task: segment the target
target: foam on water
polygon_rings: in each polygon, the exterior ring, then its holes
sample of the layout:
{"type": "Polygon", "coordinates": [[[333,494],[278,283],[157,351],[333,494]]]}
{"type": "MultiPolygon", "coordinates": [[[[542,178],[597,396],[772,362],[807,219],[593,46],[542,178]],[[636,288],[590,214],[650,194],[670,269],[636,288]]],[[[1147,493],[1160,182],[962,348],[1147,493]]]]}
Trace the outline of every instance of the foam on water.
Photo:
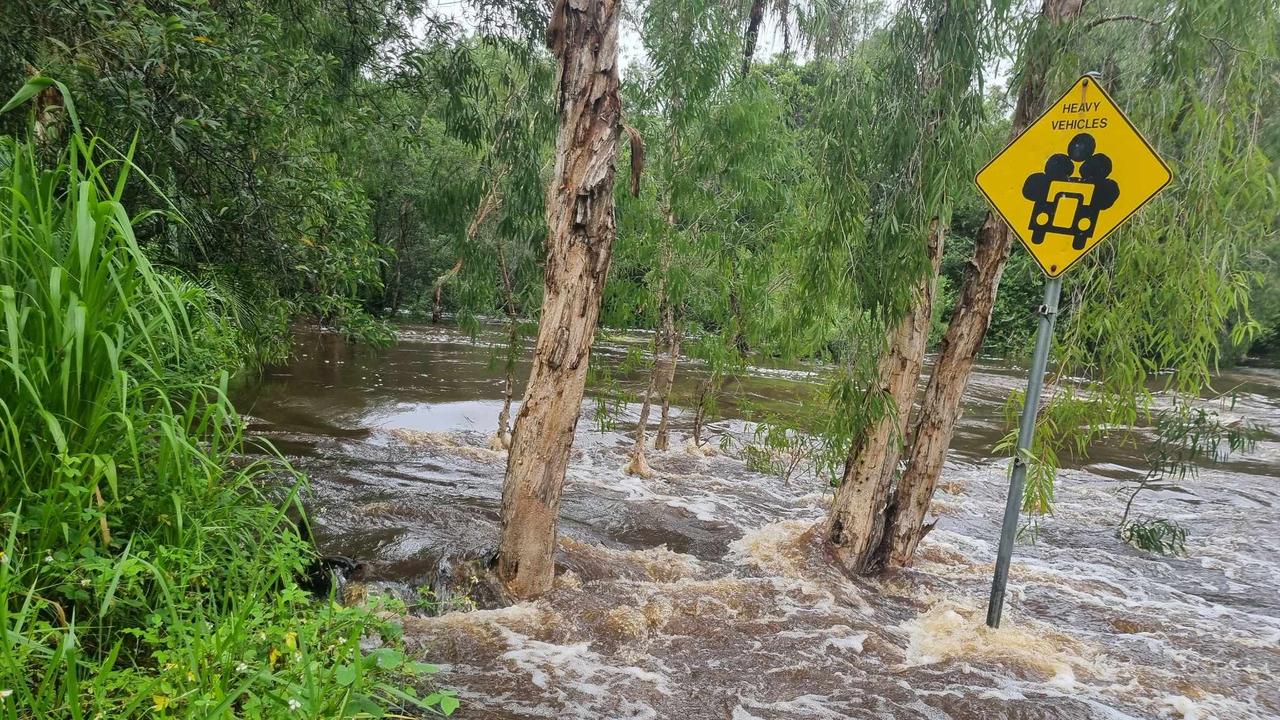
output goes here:
{"type": "Polygon", "coordinates": [[[769,524],[747,532],[739,539],[730,544],[730,559],[750,564],[764,570],[781,574],[790,577],[804,577],[810,565],[810,559],[805,551],[808,534],[816,527],[813,520],[786,520],[769,524]]]}
{"type": "MultiPolygon", "coordinates": [[[[1007,481],[1007,460],[990,457],[990,448],[1004,432],[1002,402],[1024,381],[1018,369],[986,363],[975,377],[935,505],[939,525],[924,539],[914,568],[874,578],[849,578],[835,568],[820,546],[820,529],[832,491],[810,475],[785,482],[750,470],[739,456],[719,451],[719,435],[750,442],[754,427],[739,417],[711,424],[712,442],[697,448],[688,436],[688,413],[678,414],[670,452],[651,451],[652,479],[624,475],[633,405],[622,408],[622,431],[597,432],[590,411],[580,423],[565,487],[556,587],[538,601],[436,617],[404,616],[406,645],[415,655],[448,669],[436,679],[465,699],[463,717],[514,718],[781,720],[785,718],[855,718],[903,720],[1147,720],[1264,720],[1280,715],[1280,485],[1280,442],[1269,436],[1253,454],[1220,468],[1203,468],[1199,482],[1143,493],[1136,511],[1177,519],[1189,528],[1188,557],[1156,557],[1138,552],[1114,536],[1126,484],[1144,473],[1133,448],[1104,448],[1059,476],[1056,516],[1042,519],[1036,539],[1016,546],[1003,628],[993,631],[982,625],[1007,481]]],[[[437,327],[407,331],[400,347],[369,356],[342,353],[317,341],[295,368],[253,401],[255,432],[277,441],[314,480],[318,534],[326,550],[366,559],[375,580],[443,585],[481,570],[496,542],[505,454],[485,448],[500,403],[486,345],[437,327]]],[[[1247,388],[1232,412],[1280,425],[1280,373],[1251,370],[1239,373],[1247,388]]],[[[626,347],[606,344],[596,358],[624,357],[626,347]]],[[[760,392],[775,390],[786,372],[772,372],[760,392]]],[[[681,366],[693,384],[703,368],[681,366]]]]}
{"type": "Polygon", "coordinates": [[[970,662],[991,661],[998,665],[1022,667],[1038,673],[1047,684],[1063,690],[1071,690],[1076,684],[1076,669],[1094,676],[1103,674],[1095,654],[1087,651],[1076,641],[1037,621],[991,629],[982,622],[986,609],[945,600],[934,605],[922,614],[903,623],[901,629],[908,634],[905,663],[909,666],[927,665],[956,660],[970,662]]]}

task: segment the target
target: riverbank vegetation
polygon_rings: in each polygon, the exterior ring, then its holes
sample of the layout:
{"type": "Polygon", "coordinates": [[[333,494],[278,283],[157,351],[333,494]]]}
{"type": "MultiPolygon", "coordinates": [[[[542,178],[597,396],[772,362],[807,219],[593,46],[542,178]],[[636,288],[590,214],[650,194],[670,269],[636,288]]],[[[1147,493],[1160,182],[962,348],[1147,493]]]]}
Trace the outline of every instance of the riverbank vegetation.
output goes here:
{"type": "Polygon", "coordinates": [[[395,626],[377,618],[369,608],[346,608],[301,589],[316,553],[294,523],[305,486],[284,462],[241,462],[242,426],[226,395],[227,369],[239,360],[243,338],[225,299],[195,280],[155,266],[139,243],[134,227],[165,211],[126,208],[123,189],[131,182],[150,182],[135,165],[136,147],[117,148],[82,135],[67,89],[36,77],[4,109],[18,109],[42,91],[58,92],[69,123],[65,147],[55,147],[37,137],[0,140],[0,306],[5,330],[0,375],[2,539],[0,547],[0,704],[7,717],[276,717],[290,715],[342,718],[407,706],[448,710],[456,705],[451,696],[413,697],[413,678],[432,669],[405,661],[395,646],[395,626]],[[381,636],[385,646],[370,653],[364,643],[381,636]]]}
{"type": "MultiPolygon", "coordinates": [[[[928,514],[976,356],[1027,352],[1042,276],[972,186],[973,173],[1079,75],[1094,70],[1171,166],[1177,181],[1069,276],[1024,506],[1032,515],[1052,512],[1056,467],[1117,427],[1160,423],[1156,392],[1188,401],[1210,390],[1218,364],[1276,351],[1280,329],[1276,219],[1280,16],[1273,3],[1218,0],[836,2],[686,0],[424,3],[408,0],[130,1],[15,0],[0,31],[0,77],[20,94],[0,120],[3,148],[3,434],[5,684],[20,704],[54,714],[269,715],[305,705],[317,717],[419,702],[402,690],[422,668],[394,655],[394,629],[364,610],[310,602],[296,582],[314,555],[293,524],[304,483],[282,463],[244,464],[239,422],[226,399],[226,373],[283,358],[291,322],[319,322],[370,344],[391,341],[393,319],[411,315],[470,328],[493,318],[505,325],[505,398],[491,446],[510,451],[497,572],[515,596],[538,596],[552,583],[559,495],[588,378],[590,346],[602,326],[653,331],[628,472],[648,476],[647,454],[668,449],[673,404],[691,406],[694,444],[736,372],[763,361],[822,363],[826,393],[795,416],[766,418],[760,464],[794,473],[801,452],[837,490],[822,537],[849,573],[908,565],[931,526],[928,514]],[[682,361],[711,369],[692,398],[672,398],[682,361]],[[533,371],[514,422],[515,361],[533,339],[533,371]],[[381,634],[387,651],[362,651],[359,638],[381,634]]],[[[438,693],[426,704],[446,712],[454,700],[438,693]]]]}

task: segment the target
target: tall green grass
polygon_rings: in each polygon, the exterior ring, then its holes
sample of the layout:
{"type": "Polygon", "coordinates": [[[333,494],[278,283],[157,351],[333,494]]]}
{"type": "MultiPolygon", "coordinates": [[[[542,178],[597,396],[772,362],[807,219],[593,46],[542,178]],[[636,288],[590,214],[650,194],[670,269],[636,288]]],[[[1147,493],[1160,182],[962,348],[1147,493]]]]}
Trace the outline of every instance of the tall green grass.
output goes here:
{"type": "MultiPolygon", "coordinates": [[[[216,299],[198,285],[152,266],[133,232],[140,219],[120,202],[128,182],[141,180],[128,152],[100,147],[81,133],[63,87],[68,143],[58,154],[34,141],[0,140],[0,548],[0,718],[329,717],[381,716],[387,708],[412,707],[451,712],[457,701],[442,692],[420,699],[408,687],[431,667],[407,661],[394,647],[397,629],[367,611],[314,600],[294,583],[314,556],[284,512],[295,500],[301,481],[283,462],[248,464],[240,459],[241,424],[227,398],[225,366],[235,355],[236,329],[223,321],[216,299]],[[366,652],[361,639],[382,635],[385,647],[366,652]]],[[[7,105],[7,111],[55,83],[37,77],[7,105]]]]}

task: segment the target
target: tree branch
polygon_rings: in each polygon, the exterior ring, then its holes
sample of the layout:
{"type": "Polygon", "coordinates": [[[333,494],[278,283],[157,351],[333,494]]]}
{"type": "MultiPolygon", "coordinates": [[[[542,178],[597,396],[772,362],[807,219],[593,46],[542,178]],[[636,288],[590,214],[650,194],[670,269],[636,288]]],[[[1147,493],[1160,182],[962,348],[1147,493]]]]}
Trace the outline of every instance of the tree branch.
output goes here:
{"type": "Polygon", "coordinates": [[[1092,21],[1086,25],[1086,30],[1090,30],[1103,24],[1116,21],[1135,21],[1144,23],[1153,27],[1159,27],[1161,23],[1146,17],[1132,14],[1120,14],[1100,17],[1092,21]]]}

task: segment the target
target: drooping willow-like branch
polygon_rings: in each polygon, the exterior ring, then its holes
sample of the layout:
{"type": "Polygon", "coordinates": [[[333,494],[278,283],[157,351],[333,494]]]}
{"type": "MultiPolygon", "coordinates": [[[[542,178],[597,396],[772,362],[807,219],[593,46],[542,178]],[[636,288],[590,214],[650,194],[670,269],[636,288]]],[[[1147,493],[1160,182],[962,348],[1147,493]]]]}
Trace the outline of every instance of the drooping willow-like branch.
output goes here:
{"type": "Polygon", "coordinates": [[[1119,14],[1117,15],[1104,16],[1095,19],[1086,25],[1086,29],[1090,30],[1096,27],[1110,22],[1121,21],[1132,21],[1141,22],[1154,27],[1159,27],[1163,23],[1143,16],[1132,14],[1119,14]]]}

